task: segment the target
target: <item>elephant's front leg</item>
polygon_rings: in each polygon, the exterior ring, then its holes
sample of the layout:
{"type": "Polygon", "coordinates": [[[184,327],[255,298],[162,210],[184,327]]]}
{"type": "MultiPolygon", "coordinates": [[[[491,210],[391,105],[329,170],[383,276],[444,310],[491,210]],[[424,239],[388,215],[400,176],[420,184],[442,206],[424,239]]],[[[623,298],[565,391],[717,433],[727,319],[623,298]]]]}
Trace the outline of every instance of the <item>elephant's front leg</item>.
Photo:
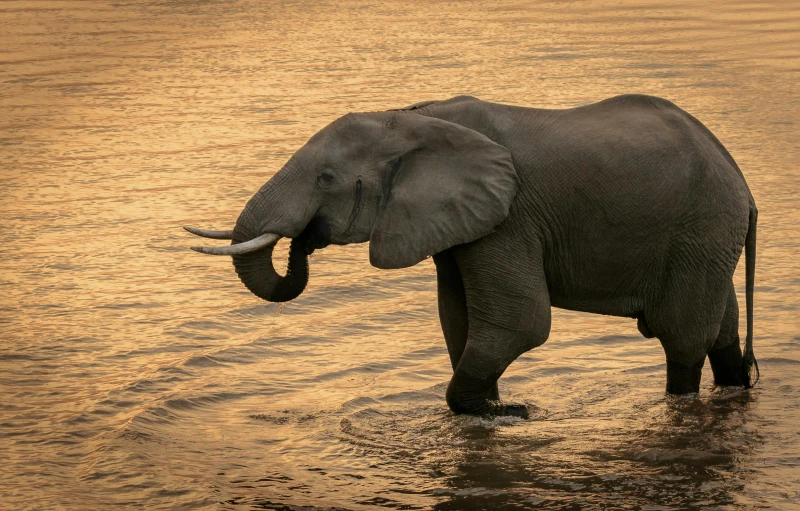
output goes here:
{"type": "Polygon", "coordinates": [[[530,249],[516,255],[508,247],[512,242],[503,243],[498,232],[473,243],[455,248],[453,253],[462,277],[468,314],[468,327],[467,341],[447,391],[447,403],[455,413],[528,416],[525,405],[515,405],[494,401],[493,394],[497,381],[506,369],[519,355],[546,342],[550,328],[550,304],[540,251],[532,251],[536,254],[532,259],[530,249]]]}
{"type": "MultiPolygon", "coordinates": [[[[439,316],[452,367],[455,372],[464,351],[467,341],[469,327],[468,322],[466,299],[461,275],[452,253],[448,250],[434,255],[433,257],[437,272],[437,287],[439,316]]],[[[489,400],[499,401],[499,392],[496,382],[489,395],[489,400]]]]}

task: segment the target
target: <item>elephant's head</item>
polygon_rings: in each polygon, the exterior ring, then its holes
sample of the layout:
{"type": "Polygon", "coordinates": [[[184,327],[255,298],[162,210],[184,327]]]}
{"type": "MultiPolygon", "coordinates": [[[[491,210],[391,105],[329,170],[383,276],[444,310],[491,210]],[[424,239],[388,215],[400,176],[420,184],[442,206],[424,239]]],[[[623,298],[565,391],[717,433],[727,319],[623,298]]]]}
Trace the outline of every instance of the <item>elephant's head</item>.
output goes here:
{"type": "Polygon", "coordinates": [[[370,242],[370,263],[379,268],[398,268],[411,266],[436,253],[455,245],[469,242],[486,235],[505,219],[517,190],[517,177],[509,151],[478,132],[450,122],[402,111],[349,114],[335,121],[313,136],[249,201],[240,215],[233,231],[207,231],[186,228],[201,236],[233,240],[231,246],[214,248],[192,247],[204,253],[232,255],[237,274],[250,291],[265,300],[279,302],[291,300],[303,291],[308,279],[307,254],[328,245],[370,242]],[[283,277],[276,273],[271,260],[273,247],[280,237],[292,237],[287,274],[283,277]]]}

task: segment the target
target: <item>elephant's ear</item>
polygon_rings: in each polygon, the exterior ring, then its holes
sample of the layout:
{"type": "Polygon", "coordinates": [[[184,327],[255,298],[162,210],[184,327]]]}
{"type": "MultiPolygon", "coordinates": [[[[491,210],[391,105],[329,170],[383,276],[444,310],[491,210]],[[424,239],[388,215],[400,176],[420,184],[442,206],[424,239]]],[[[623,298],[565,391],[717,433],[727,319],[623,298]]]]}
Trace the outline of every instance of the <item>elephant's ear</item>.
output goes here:
{"type": "Polygon", "coordinates": [[[397,113],[393,133],[405,139],[411,148],[393,162],[384,176],[383,203],[370,237],[370,263],[377,268],[399,268],[408,267],[452,246],[470,242],[488,234],[507,217],[510,205],[517,192],[517,176],[509,150],[476,131],[442,120],[409,113],[397,113]]]}

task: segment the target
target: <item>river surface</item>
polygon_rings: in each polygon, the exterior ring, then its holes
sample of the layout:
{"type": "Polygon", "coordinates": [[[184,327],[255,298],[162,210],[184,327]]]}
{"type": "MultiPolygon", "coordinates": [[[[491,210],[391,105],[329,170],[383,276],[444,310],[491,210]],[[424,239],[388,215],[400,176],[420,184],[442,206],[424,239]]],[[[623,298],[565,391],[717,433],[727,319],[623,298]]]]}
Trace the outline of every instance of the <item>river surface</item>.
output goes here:
{"type": "MultiPolygon", "coordinates": [[[[698,2],[690,1],[459,2],[125,1],[0,1],[0,509],[297,509],[334,507],[348,509],[800,509],[800,167],[800,6],[796,2],[698,2]],[[550,341],[515,361],[500,382],[501,395],[531,408],[530,420],[453,416],[443,398],[451,371],[437,316],[434,267],[429,260],[406,270],[382,271],[369,266],[367,245],[333,247],[314,253],[307,292],[282,308],[256,299],[238,281],[229,260],[190,252],[196,241],[180,227],[230,228],[247,199],[315,132],[346,112],[380,110],[462,94],[519,105],[566,109],[631,91],[666,97],[696,116],[722,140],[742,168],[760,209],[755,314],[755,350],[763,376],[754,390],[714,389],[708,365],[698,397],[665,396],[665,360],[658,341],[641,338],[633,320],[555,310],[550,341]]],[[[743,261],[735,277],[744,305],[743,261]]]]}

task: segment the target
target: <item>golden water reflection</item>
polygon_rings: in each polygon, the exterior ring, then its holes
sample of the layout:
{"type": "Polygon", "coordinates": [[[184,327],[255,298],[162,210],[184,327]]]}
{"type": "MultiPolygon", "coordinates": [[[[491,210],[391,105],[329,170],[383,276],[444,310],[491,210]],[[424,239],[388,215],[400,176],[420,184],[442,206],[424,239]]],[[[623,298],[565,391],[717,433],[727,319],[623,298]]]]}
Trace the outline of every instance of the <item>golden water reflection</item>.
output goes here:
{"type": "Polygon", "coordinates": [[[134,503],[157,508],[308,506],[438,508],[682,508],[693,506],[789,508],[798,505],[800,477],[795,414],[800,402],[798,330],[798,146],[800,11],[795,2],[700,4],[696,2],[472,2],[306,3],[241,1],[226,2],[0,2],[0,333],[0,438],[3,504],[15,509],[116,507],[134,503]],[[756,307],[756,348],[763,379],[754,392],[712,389],[707,376],[699,400],[665,398],[663,355],[657,343],[641,339],[632,321],[555,310],[551,340],[511,365],[500,386],[505,397],[529,403],[532,421],[453,417],[442,398],[450,370],[437,319],[433,265],[427,262],[400,272],[370,268],[365,246],[331,247],[314,255],[308,292],[282,309],[258,301],[240,285],[227,261],[192,254],[182,224],[228,229],[249,196],[313,133],[345,112],[379,110],[466,93],[497,102],[553,108],[572,107],[630,91],[665,96],[702,120],[726,145],[744,171],[760,209],[756,307]]]}

